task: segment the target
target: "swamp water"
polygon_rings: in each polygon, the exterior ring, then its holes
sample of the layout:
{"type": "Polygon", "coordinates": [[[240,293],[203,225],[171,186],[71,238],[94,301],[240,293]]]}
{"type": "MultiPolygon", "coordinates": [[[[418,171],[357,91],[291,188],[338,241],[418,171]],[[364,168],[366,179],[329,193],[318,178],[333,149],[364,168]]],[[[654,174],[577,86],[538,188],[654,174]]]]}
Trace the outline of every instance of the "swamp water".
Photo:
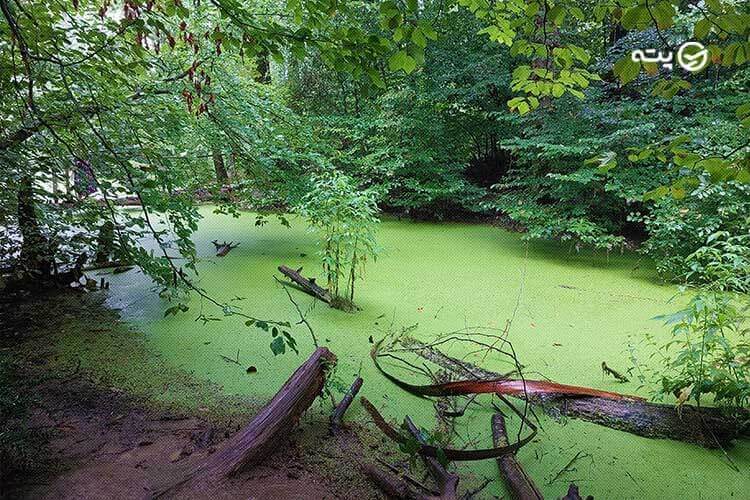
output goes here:
{"type": "MultiPolygon", "coordinates": [[[[425,429],[434,426],[434,410],[430,402],[406,394],[377,372],[369,357],[371,335],[377,341],[387,331],[418,324],[411,334],[425,342],[441,334],[467,327],[503,328],[510,316],[514,317],[509,336],[529,379],[548,377],[558,382],[649,396],[634,378],[624,385],[601,375],[601,361],[623,373],[630,365],[630,344],[637,345],[646,333],[666,339],[669,330],[651,317],[678,309],[677,288],[659,284],[650,262],[635,255],[576,253],[564,245],[522,242],[521,235],[484,225],[449,223],[419,223],[385,219],[377,235],[384,252],[368,266],[364,281],[359,281],[355,301],[362,310],[351,315],[317,303],[307,316],[321,344],[329,347],[339,358],[335,378],[348,385],[359,372],[365,381],[361,394],[373,401],[388,419],[400,421],[406,413],[425,429]]],[[[739,442],[727,453],[740,472],[735,471],[721,452],[674,441],[646,439],[577,420],[558,422],[538,413],[542,426],[536,439],[518,453],[519,460],[549,499],[564,495],[569,482],[577,482],[583,494],[601,499],[630,498],[750,498],[750,442],[739,442]]],[[[288,353],[274,357],[270,349],[271,336],[233,316],[203,324],[194,320],[202,309],[207,316],[222,316],[221,311],[194,296],[188,313],[164,318],[167,303],[157,298],[148,280],[135,271],[111,277],[112,285],[108,304],[145,335],[150,349],[172,365],[219,384],[227,394],[245,394],[267,401],[314,347],[303,324],[292,328],[301,354],[288,353]],[[239,365],[227,362],[222,356],[239,360],[239,365]],[[257,367],[257,373],[247,374],[249,365],[257,367]]],[[[320,276],[315,235],[309,233],[303,221],[292,217],[289,229],[271,217],[266,225],[257,228],[250,213],[238,219],[214,214],[209,206],[199,209],[204,217],[195,238],[198,254],[205,259],[199,266],[201,286],[221,301],[231,301],[253,316],[296,323],[299,315],[274,277],[280,264],[303,269],[305,276],[320,276]],[[213,239],[240,242],[225,258],[214,258],[213,239]]],[[[454,446],[490,447],[490,411],[476,407],[458,422],[454,446]]],[[[471,472],[480,482],[483,477],[498,478],[494,461],[459,465],[464,487],[471,472]]],[[[507,360],[479,354],[466,359],[498,371],[509,371],[507,360]]],[[[479,497],[507,494],[497,479],[479,497]]],[[[311,307],[313,299],[290,288],[303,311],[311,307]]],[[[366,419],[365,411],[355,402],[347,413],[347,419],[366,419]]],[[[448,353],[463,356],[473,347],[455,344],[448,353]]],[[[509,433],[514,436],[520,419],[508,417],[509,433]]],[[[413,374],[398,372],[412,380],[426,381],[413,374]]]]}

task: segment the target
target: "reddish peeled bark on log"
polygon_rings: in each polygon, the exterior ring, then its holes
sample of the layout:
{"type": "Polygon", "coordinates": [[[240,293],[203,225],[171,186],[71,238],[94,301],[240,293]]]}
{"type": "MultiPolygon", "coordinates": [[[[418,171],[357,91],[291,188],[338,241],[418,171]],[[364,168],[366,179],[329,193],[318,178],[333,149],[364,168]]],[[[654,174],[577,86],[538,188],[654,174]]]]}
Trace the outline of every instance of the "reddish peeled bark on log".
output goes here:
{"type": "MultiPolygon", "coordinates": [[[[501,475],[509,490],[513,499],[518,500],[543,500],[543,496],[533,481],[521,466],[514,454],[500,457],[497,460],[501,475]]],[[[494,446],[507,446],[508,442],[504,418],[502,414],[498,413],[492,416],[492,429],[494,446]]]]}
{"type": "Polygon", "coordinates": [[[569,397],[582,397],[589,396],[603,399],[637,401],[644,401],[643,398],[585,387],[567,385],[549,381],[505,379],[498,379],[494,380],[475,380],[450,382],[433,386],[437,394],[423,393],[427,395],[443,396],[448,395],[459,395],[471,393],[493,393],[521,397],[544,397],[548,396],[569,397]]]}
{"type": "Polygon", "coordinates": [[[697,444],[707,448],[715,448],[727,445],[734,439],[750,433],[749,418],[741,419],[727,415],[719,408],[684,405],[678,410],[677,406],[651,403],[637,397],[604,391],[542,381],[508,379],[487,381],[466,381],[430,386],[423,394],[437,396],[484,393],[493,393],[528,399],[530,403],[542,405],[546,412],[555,417],[566,416],[580,419],[615,429],[650,438],[668,438],[697,444]]]}
{"type": "MultiPolygon", "coordinates": [[[[526,399],[533,404],[541,406],[547,414],[558,418],[562,416],[580,419],[618,430],[649,438],[664,438],[693,443],[708,448],[722,447],[730,444],[733,439],[750,436],[750,411],[742,411],[732,416],[718,408],[684,405],[679,409],[673,405],[650,403],[639,397],[582,387],[564,385],[552,382],[508,379],[497,373],[495,380],[472,380],[424,386],[410,384],[400,380],[384,371],[377,362],[375,348],[372,354],[377,368],[390,380],[413,394],[432,396],[459,395],[482,393],[494,393],[526,399]]],[[[452,366],[463,365],[455,371],[465,376],[466,370],[477,371],[470,363],[453,359],[431,347],[422,345],[413,351],[429,359],[434,358],[440,361],[441,366],[448,366],[447,360],[452,360],[452,366]]]]}
{"type": "Polygon", "coordinates": [[[330,304],[331,300],[331,296],[329,292],[315,283],[313,279],[304,278],[300,273],[301,268],[296,271],[284,265],[280,265],[278,270],[299,286],[302,290],[324,302],[330,304]]]}
{"type": "Polygon", "coordinates": [[[156,496],[181,496],[181,492],[190,497],[190,491],[199,491],[262,461],[283,443],[302,415],[310,406],[323,389],[326,372],[337,359],[326,347],[319,347],[305,363],[298,368],[269,403],[260,411],[246,427],[233,436],[217,451],[183,480],[156,496]]]}

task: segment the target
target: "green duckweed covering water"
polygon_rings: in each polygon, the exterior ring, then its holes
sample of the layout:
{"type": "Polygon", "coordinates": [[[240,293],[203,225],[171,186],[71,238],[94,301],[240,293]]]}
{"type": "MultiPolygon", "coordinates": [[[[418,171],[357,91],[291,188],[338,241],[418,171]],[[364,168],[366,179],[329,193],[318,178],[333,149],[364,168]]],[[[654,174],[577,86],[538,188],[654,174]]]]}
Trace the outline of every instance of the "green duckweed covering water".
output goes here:
{"type": "MultiPolygon", "coordinates": [[[[623,372],[629,365],[629,343],[636,343],[647,333],[666,336],[668,331],[652,318],[675,308],[676,287],[660,285],[649,262],[632,255],[579,253],[557,244],[523,243],[520,235],[483,225],[447,223],[421,223],[385,220],[378,236],[385,253],[368,267],[366,279],[359,284],[356,301],[362,310],[352,315],[317,304],[307,316],[322,345],[327,345],[338,357],[337,379],[348,384],[358,372],[366,380],[362,392],[395,421],[408,414],[427,429],[434,425],[434,410],[429,402],[407,395],[377,373],[369,357],[371,335],[377,340],[392,324],[397,328],[419,323],[412,335],[424,339],[468,326],[501,327],[516,312],[509,336],[527,373],[561,382],[629,393],[638,392],[638,382],[622,384],[602,377],[601,361],[623,372]]],[[[543,426],[536,440],[519,452],[519,460],[549,498],[561,497],[571,480],[596,498],[746,498],[750,491],[750,444],[743,441],[727,452],[740,472],[730,467],[722,452],[666,440],[651,440],[575,420],[560,422],[538,415],[543,426]],[[556,476],[578,454],[569,471],[556,476]]],[[[122,309],[123,316],[145,333],[150,348],[171,364],[219,384],[225,393],[270,398],[314,347],[304,326],[293,328],[301,352],[274,357],[269,348],[271,335],[247,326],[237,317],[204,325],[194,320],[200,310],[218,317],[222,313],[194,296],[189,313],[163,318],[167,305],[150,292],[149,282],[135,271],[112,278],[111,306],[122,309]],[[245,367],[257,366],[257,373],[247,374],[245,367]],[[239,360],[240,366],[226,361],[222,356],[239,360]]],[[[304,275],[318,275],[315,237],[307,232],[304,221],[292,219],[291,229],[274,221],[256,228],[250,214],[237,219],[212,214],[210,207],[203,207],[204,218],[195,239],[199,254],[206,259],[199,267],[202,287],[221,300],[244,299],[235,302],[254,316],[296,322],[297,312],[273,277],[279,264],[304,268],[304,275]],[[215,258],[212,239],[242,242],[224,258],[215,258]]],[[[474,447],[490,446],[490,411],[476,410],[459,419],[458,434],[474,447]]],[[[459,466],[464,477],[497,477],[494,462],[459,466]]],[[[482,366],[500,371],[508,366],[503,360],[487,358],[482,366]]],[[[506,494],[497,480],[483,492],[483,496],[506,494]]],[[[305,310],[313,301],[302,293],[291,291],[305,310]]],[[[346,417],[365,419],[361,407],[354,404],[346,417]]],[[[449,352],[463,355],[460,345],[449,352]]],[[[519,419],[511,419],[508,425],[517,427],[519,419]]]]}

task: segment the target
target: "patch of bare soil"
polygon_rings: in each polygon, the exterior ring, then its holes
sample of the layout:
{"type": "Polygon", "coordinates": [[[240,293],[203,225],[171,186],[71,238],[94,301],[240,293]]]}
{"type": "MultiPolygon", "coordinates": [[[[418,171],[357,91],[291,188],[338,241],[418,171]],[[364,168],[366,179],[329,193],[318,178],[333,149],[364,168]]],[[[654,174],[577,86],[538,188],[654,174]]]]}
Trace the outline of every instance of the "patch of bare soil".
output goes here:
{"type": "MultiPolygon", "coordinates": [[[[245,424],[251,415],[213,418],[209,409],[203,408],[196,412],[183,412],[152,407],[147,400],[96,382],[78,365],[62,371],[51,360],[55,339],[54,322],[35,323],[31,312],[53,307],[54,296],[20,304],[0,306],[0,355],[13,360],[13,373],[5,372],[5,386],[17,390],[24,407],[17,415],[0,420],[0,436],[16,432],[17,439],[7,457],[16,461],[20,455],[34,463],[33,468],[11,463],[0,469],[0,498],[69,499],[136,499],[153,498],[155,493],[173,484],[218,448],[232,433],[245,424]]],[[[305,417],[285,446],[263,463],[212,491],[185,495],[190,498],[243,498],[272,499],[376,498],[377,494],[355,467],[340,467],[351,462],[337,440],[329,436],[327,422],[320,414],[305,417]]],[[[87,310],[71,311],[69,299],[65,306],[70,314],[87,314],[87,310]]],[[[75,334],[85,337],[93,332],[81,330],[75,334]]],[[[101,333],[102,323],[90,323],[101,333]]]]}

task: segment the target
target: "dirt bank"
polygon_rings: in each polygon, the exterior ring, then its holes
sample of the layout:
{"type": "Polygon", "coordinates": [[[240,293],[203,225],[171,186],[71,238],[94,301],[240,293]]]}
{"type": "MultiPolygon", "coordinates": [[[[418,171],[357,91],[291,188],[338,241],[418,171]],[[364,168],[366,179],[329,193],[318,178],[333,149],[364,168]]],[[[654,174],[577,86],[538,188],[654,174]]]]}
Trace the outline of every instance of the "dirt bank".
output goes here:
{"type": "MultiPolygon", "coordinates": [[[[102,296],[69,292],[28,298],[0,304],[0,369],[1,382],[0,453],[4,466],[0,472],[0,498],[149,498],[215,450],[233,432],[250,419],[262,402],[221,395],[221,388],[170,367],[148,350],[141,335],[124,326],[113,312],[101,307],[102,296]]],[[[348,461],[345,450],[329,435],[325,407],[312,407],[290,439],[289,446],[280,450],[267,462],[225,485],[211,498],[376,498],[373,488],[358,472],[337,466],[348,461]]]]}

